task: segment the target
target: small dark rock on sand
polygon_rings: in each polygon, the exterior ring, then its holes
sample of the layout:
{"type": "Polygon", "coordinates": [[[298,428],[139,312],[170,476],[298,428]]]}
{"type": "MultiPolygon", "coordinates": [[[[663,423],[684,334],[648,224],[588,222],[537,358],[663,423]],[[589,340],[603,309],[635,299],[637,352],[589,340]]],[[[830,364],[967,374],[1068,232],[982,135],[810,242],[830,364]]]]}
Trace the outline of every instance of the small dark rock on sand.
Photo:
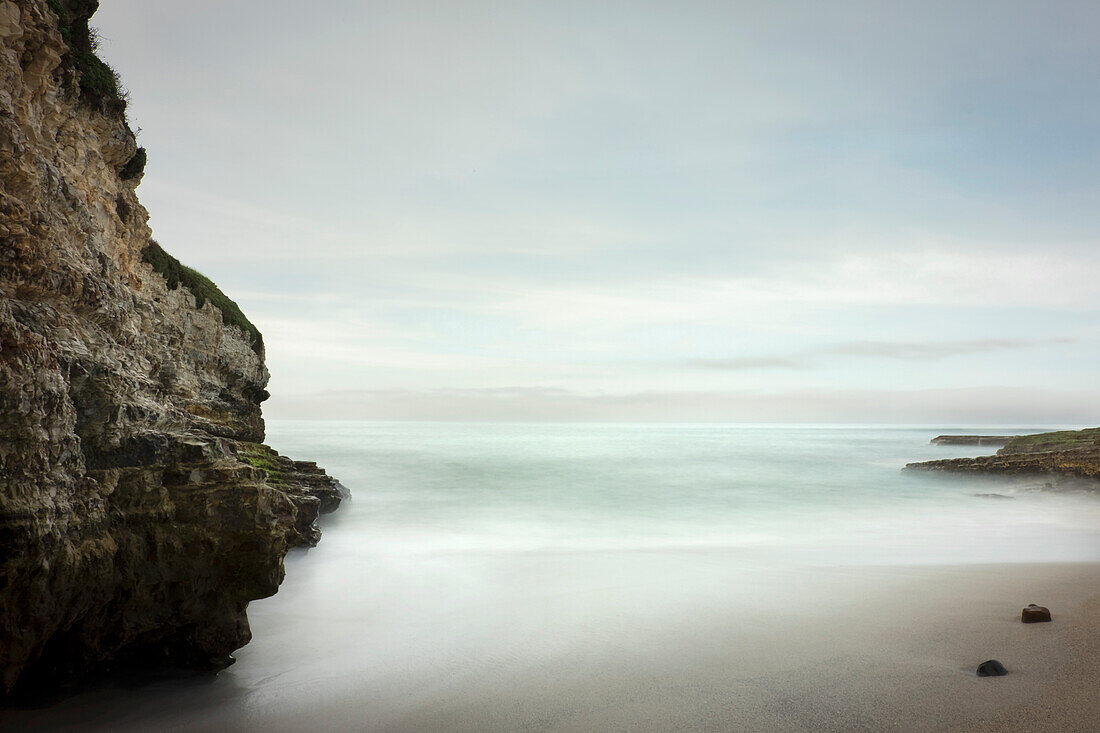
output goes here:
{"type": "Polygon", "coordinates": [[[1048,608],[1034,604],[1030,604],[1021,611],[1021,619],[1023,623],[1029,623],[1048,622],[1052,621],[1051,615],[1048,608]]]}
{"type": "Polygon", "coordinates": [[[1007,674],[1007,671],[1003,664],[996,660],[987,660],[978,666],[977,671],[977,675],[981,677],[996,676],[1003,676],[1007,674]]]}

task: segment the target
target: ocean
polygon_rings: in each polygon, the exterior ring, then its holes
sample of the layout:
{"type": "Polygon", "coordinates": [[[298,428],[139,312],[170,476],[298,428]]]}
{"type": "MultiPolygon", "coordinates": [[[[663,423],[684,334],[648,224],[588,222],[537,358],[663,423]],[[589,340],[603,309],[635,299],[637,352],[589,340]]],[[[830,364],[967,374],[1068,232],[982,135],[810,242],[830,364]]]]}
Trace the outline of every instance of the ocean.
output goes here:
{"type": "Polygon", "coordinates": [[[1045,427],[786,426],[782,425],[271,422],[268,441],[281,452],[314,458],[352,489],[354,500],[335,517],[324,542],[350,552],[411,558],[460,553],[572,552],[717,548],[743,554],[748,561],[829,564],[1037,562],[1097,559],[1100,503],[1094,494],[1045,492],[1046,480],[967,477],[901,470],[907,462],[994,452],[996,447],[930,446],[930,437],[947,432],[1021,433],[1042,431],[1045,427]]]}
{"type": "Polygon", "coordinates": [[[321,729],[392,730],[473,729],[551,729],[565,714],[562,698],[593,706],[583,695],[555,693],[554,681],[565,677],[599,686],[616,659],[641,664],[675,655],[703,620],[738,616],[800,623],[790,611],[829,594],[831,581],[856,572],[867,597],[899,575],[924,566],[996,566],[1000,564],[1094,563],[1100,559],[1100,493],[1083,490],[1052,490],[1042,478],[998,478],[904,471],[905,462],[992,452],[995,448],[929,445],[940,432],[1010,434],[1041,431],[1049,426],[814,426],[806,425],[415,423],[269,421],[267,442],[285,455],[315,460],[352,490],[352,500],[323,520],[321,545],[289,555],[286,580],[278,595],[249,605],[254,640],[216,681],[167,680],[136,688],[99,690],[25,717],[20,724],[111,730],[276,730],[319,716],[321,729]],[[491,698],[503,717],[489,720],[469,712],[491,698]],[[521,710],[508,710],[516,680],[524,680],[521,710]]]}

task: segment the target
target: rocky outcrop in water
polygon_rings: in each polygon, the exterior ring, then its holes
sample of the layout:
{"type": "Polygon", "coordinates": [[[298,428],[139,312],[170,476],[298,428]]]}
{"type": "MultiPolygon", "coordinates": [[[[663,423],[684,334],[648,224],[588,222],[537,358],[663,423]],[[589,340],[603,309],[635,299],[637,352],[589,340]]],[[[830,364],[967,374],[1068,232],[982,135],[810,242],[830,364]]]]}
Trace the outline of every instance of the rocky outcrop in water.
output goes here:
{"type": "Polygon", "coordinates": [[[946,459],[906,464],[907,469],[963,472],[1032,475],[1040,474],[1087,479],[1100,479],[1100,427],[1077,431],[1061,431],[1020,436],[1015,437],[993,455],[968,458],[946,459]]]}
{"type": "Polygon", "coordinates": [[[941,435],[931,439],[930,443],[937,445],[989,445],[1004,446],[1017,436],[997,436],[975,435],[941,435]]]}
{"type": "Polygon", "coordinates": [[[290,547],[317,542],[316,514],[335,509],[343,495],[338,484],[314,464],[288,460],[266,447],[260,405],[268,378],[260,335],[213,283],[184,267],[151,243],[147,212],[135,196],[146,159],[124,117],[125,100],[110,69],[97,58],[87,24],[97,0],[0,0],[0,693],[64,684],[108,664],[150,663],[218,669],[251,637],[245,612],[248,601],[274,594],[283,577],[283,558],[290,547]]]}

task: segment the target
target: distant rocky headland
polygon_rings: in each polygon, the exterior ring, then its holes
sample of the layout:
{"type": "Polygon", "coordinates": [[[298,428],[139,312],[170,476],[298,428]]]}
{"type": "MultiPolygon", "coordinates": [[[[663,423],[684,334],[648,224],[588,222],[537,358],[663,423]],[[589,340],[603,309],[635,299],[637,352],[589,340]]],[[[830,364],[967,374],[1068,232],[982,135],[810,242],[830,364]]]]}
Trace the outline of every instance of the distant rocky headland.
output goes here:
{"type": "Polygon", "coordinates": [[[233,301],[201,274],[183,265],[152,240],[147,211],[135,196],[147,159],[126,119],[126,97],[113,70],[98,58],[89,22],[98,0],[0,0],[0,697],[26,690],[64,685],[108,666],[163,665],[216,670],[231,661],[230,653],[251,639],[246,612],[249,601],[274,594],[284,576],[283,559],[289,548],[317,542],[316,516],[339,506],[344,488],[313,463],[289,460],[263,444],[265,429],[259,404],[268,397],[263,339],[233,301]]]}
{"type": "Polygon", "coordinates": [[[991,445],[1002,446],[1007,444],[1017,436],[998,436],[976,435],[941,435],[932,439],[930,442],[937,445],[991,445]]]}
{"type": "MultiPolygon", "coordinates": [[[[907,469],[1010,474],[1039,474],[1088,479],[1100,479],[1100,427],[1075,431],[1060,431],[1010,437],[994,455],[965,458],[945,459],[906,464],[907,469]]],[[[972,439],[1003,440],[1004,436],[959,436],[967,439],[966,444],[994,444],[977,442],[972,439]]],[[[952,442],[940,440],[951,436],[941,436],[932,442],[952,442]]]]}

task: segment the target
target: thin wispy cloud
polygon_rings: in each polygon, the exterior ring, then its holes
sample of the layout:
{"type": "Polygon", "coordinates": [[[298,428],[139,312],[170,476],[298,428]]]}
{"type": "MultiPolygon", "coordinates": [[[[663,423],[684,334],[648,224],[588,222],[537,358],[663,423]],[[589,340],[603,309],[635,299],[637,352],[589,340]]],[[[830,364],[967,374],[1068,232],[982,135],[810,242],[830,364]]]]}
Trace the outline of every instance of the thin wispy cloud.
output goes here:
{"type": "Polygon", "coordinates": [[[789,356],[778,356],[744,357],[725,359],[693,359],[686,362],[690,366],[733,371],[767,369],[809,369],[815,358],[832,356],[862,358],[889,359],[908,361],[933,361],[962,356],[1039,348],[1046,346],[1074,344],[1077,340],[1072,338],[1044,338],[1040,339],[987,339],[951,342],[921,342],[857,341],[824,346],[801,351],[789,356]]]}
{"type": "Polygon", "coordinates": [[[641,421],[668,420],[670,414],[684,420],[732,422],[986,423],[1088,424],[1100,408],[1100,392],[996,387],[960,389],[898,390],[850,390],[818,389],[788,390],[592,392],[564,389],[513,387],[482,389],[348,390],[287,397],[273,413],[279,417],[315,418],[319,410],[328,417],[357,420],[368,414],[376,419],[413,420],[527,420],[578,421],[604,420],[641,421]]]}
{"type": "Polygon", "coordinates": [[[803,358],[795,357],[746,357],[744,358],[718,359],[701,359],[688,361],[688,365],[708,368],[733,371],[771,369],[803,369],[807,367],[807,363],[803,358]]]}
{"type": "Polygon", "coordinates": [[[860,357],[877,357],[908,360],[936,360],[958,356],[1037,348],[1046,346],[1072,344],[1076,340],[1071,338],[1044,338],[1042,339],[983,339],[970,341],[948,342],[885,342],[863,341],[840,344],[822,349],[818,353],[860,357]]]}

